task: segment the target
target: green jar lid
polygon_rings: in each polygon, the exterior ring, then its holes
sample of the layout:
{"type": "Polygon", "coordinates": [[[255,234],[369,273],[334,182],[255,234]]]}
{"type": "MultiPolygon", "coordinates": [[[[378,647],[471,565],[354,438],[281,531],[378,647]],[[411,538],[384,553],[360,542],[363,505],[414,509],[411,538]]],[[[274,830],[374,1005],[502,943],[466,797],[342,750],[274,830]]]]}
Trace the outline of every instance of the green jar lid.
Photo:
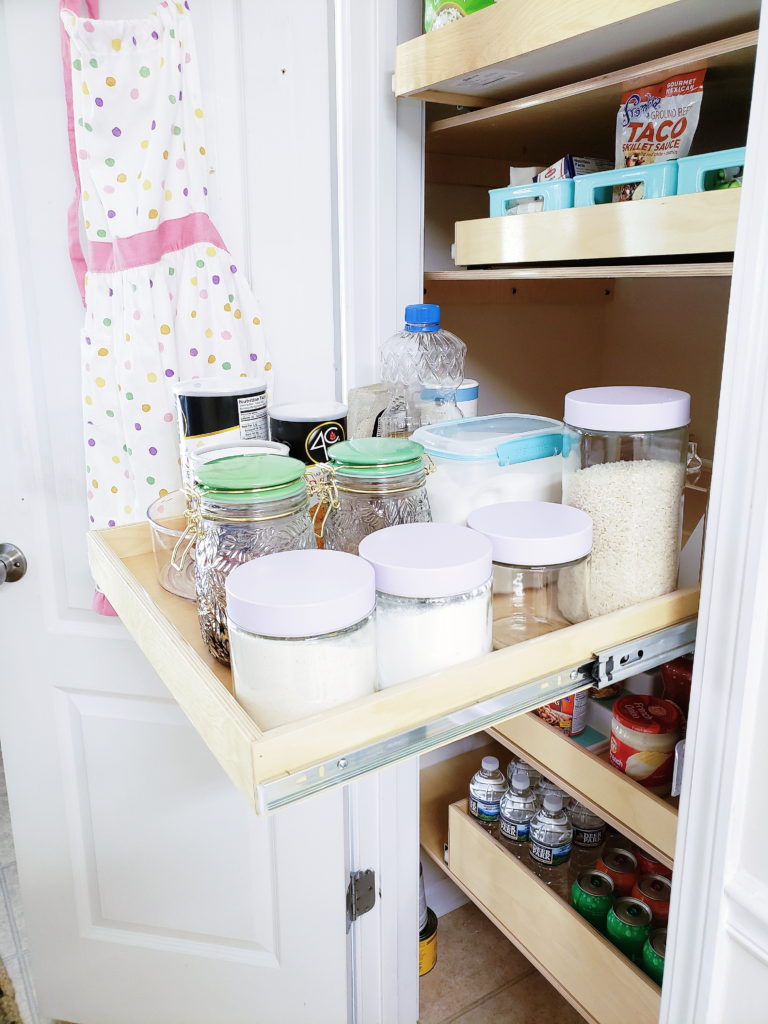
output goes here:
{"type": "Polygon", "coordinates": [[[329,452],[330,462],[336,471],[350,476],[367,477],[396,476],[414,472],[424,468],[422,457],[425,450],[421,444],[407,439],[393,438],[361,438],[334,444],[329,452]]]}
{"type": "Polygon", "coordinates": [[[252,500],[261,501],[272,501],[300,493],[305,486],[303,478],[306,466],[300,460],[284,456],[268,454],[245,454],[216,459],[202,465],[197,472],[198,489],[204,498],[220,502],[240,503],[252,500]]]}

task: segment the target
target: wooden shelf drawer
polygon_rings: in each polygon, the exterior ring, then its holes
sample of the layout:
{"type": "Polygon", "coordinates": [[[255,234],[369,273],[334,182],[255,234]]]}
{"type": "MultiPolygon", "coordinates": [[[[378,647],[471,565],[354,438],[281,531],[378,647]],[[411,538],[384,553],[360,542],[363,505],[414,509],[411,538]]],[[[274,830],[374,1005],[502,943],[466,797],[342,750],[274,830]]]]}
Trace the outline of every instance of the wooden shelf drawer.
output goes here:
{"type": "Polygon", "coordinates": [[[739,188],[687,195],[528,214],[458,222],[456,226],[456,264],[462,266],[581,260],[653,258],[695,254],[731,252],[734,248],[740,196],[739,188]]]}
{"type": "Polygon", "coordinates": [[[216,758],[258,813],[266,813],[283,805],[476,732],[587,685],[583,672],[599,650],[635,642],[677,624],[694,621],[698,605],[698,591],[680,591],[610,615],[581,623],[434,674],[393,687],[323,713],[264,732],[234,698],[230,672],[211,657],[201,641],[195,605],[164,591],[156,578],[148,523],[142,523],[88,534],[89,557],[94,579],[216,758]]]}
{"type": "Polygon", "coordinates": [[[466,799],[449,806],[449,873],[480,908],[553,983],[586,1018],[599,1024],[648,1024],[658,1019],[660,1007],[660,989],[605,938],[589,925],[576,911],[557,896],[513,855],[481,828],[468,814],[466,799]]]}
{"type": "Polygon", "coordinates": [[[488,730],[492,737],[542,771],[568,793],[589,807],[629,838],[670,868],[673,864],[678,815],[675,804],[657,796],[611,766],[607,759],[580,746],[533,714],[526,714],[488,730]]]}

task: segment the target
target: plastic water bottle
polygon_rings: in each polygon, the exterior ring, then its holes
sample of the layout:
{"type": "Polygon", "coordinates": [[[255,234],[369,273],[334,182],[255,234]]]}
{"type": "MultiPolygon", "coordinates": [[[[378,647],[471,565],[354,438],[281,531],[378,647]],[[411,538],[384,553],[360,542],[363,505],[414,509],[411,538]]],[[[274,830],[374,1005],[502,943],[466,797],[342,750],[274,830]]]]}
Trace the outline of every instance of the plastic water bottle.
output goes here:
{"type": "Polygon", "coordinates": [[[571,797],[555,783],[542,775],[538,784],[537,792],[540,802],[543,803],[544,797],[549,793],[559,796],[562,800],[562,805],[567,811],[573,801],[571,797]]]}
{"type": "Polygon", "coordinates": [[[499,839],[510,851],[520,858],[525,857],[528,851],[530,823],[539,808],[538,798],[530,783],[528,773],[524,770],[517,770],[512,778],[510,787],[501,799],[500,808],[499,839]]]}
{"type": "Polygon", "coordinates": [[[540,772],[521,758],[516,757],[511,759],[507,766],[506,772],[510,787],[516,771],[524,771],[528,777],[530,787],[534,790],[534,794],[538,796],[538,788],[543,778],[540,772]]]}
{"type": "Polygon", "coordinates": [[[497,835],[501,800],[507,789],[507,784],[505,776],[499,769],[499,762],[497,758],[492,756],[487,756],[482,759],[481,769],[471,778],[469,786],[469,811],[476,821],[492,834],[497,835]]]}
{"type": "Polygon", "coordinates": [[[572,879],[580,873],[593,867],[602,849],[606,836],[606,822],[584,805],[578,802],[574,801],[570,810],[571,820],[573,831],[573,845],[570,863],[570,875],[572,879]]]}
{"type": "Polygon", "coordinates": [[[440,420],[461,418],[462,414],[456,402],[456,391],[464,379],[464,361],[466,346],[458,337],[440,327],[440,306],[432,304],[414,304],[406,307],[404,328],[381,344],[378,353],[380,379],[393,385],[393,397],[379,419],[378,436],[409,436],[417,428],[440,420]],[[430,398],[422,399],[422,391],[429,389],[430,398]]]}
{"type": "Polygon", "coordinates": [[[539,878],[554,889],[564,900],[568,900],[569,877],[568,866],[572,845],[572,828],[568,813],[564,810],[562,797],[550,792],[544,798],[542,807],[534,816],[530,824],[530,865],[539,878]]]}

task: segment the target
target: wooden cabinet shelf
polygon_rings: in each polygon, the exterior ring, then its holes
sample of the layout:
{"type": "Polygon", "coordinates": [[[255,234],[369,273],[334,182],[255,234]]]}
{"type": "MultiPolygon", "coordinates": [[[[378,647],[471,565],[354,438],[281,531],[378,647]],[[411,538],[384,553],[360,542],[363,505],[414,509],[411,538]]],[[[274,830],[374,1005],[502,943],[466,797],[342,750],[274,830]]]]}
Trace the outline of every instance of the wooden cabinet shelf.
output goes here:
{"type": "Polygon", "coordinates": [[[450,760],[424,768],[421,773],[421,846],[425,852],[588,1021],[598,1024],[647,1024],[659,1017],[660,989],[519,861],[468,816],[465,796],[468,782],[483,756],[489,753],[499,757],[502,765],[507,751],[495,741],[484,746],[458,755],[450,760]],[[444,855],[446,842],[448,846],[448,861],[444,855]]]}
{"type": "Polygon", "coordinates": [[[520,215],[457,222],[455,262],[463,266],[575,261],[636,259],[642,257],[656,258],[680,255],[730,252],[734,250],[740,195],[739,188],[719,191],[520,215]]]}
{"type": "Polygon", "coordinates": [[[699,46],[723,37],[757,29],[759,14],[759,0],[731,0],[727,5],[718,0],[626,0],[614,5],[585,0],[517,0],[512,4],[502,2],[441,29],[402,43],[396,53],[395,91],[397,96],[413,96],[445,103],[484,106],[500,98],[508,99],[661,57],[667,53],[699,46]]]}
{"type": "Polygon", "coordinates": [[[586,685],[572,682],[598,650],[632,642],[693,619],[698,607],[697,591],[681,591],[511,647],[418,680],[414,680],[301,721],[263,732],[234,698],[229,670],[213,661],[200,637],[194,604],[165,592],[157,582],[147,522],[88,534],[90,561],[94,579],[113,605],[121,619],[214,755],[255,809],[262,814],[293,801],[476,732],[586,685]]]}
{"type": "Polygon", "coordinates": [[[586,805],[646,851],[671,868],[673,863],[677,824],[677,809],[671,801],[660,798],[611,766],[606,758],[583,748],[534,715],[527,714],[501,724],[488,731],[493,738],[541,770],[564,790],[586,805]]]}
{"type": "Polygon", "coordinates": [[[449,806],[449,874],[482,910],[566,997],[587,1020],[600,1024],[646,1024],[659,1018],[660,989],[613,945],[468,815],[466,799],[449,806]]]}

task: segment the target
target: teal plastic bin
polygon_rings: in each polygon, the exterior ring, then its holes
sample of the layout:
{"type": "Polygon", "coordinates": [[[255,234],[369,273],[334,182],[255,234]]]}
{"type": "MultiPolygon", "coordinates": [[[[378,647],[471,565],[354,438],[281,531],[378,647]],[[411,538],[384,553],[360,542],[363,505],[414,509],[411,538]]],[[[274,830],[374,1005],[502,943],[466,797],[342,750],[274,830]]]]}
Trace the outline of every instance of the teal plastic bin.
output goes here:
{"type": "Polygon", "coordinates": [[[660,198],[677,194],[678,172],[677,160],[650,164],[623,168],[579,176],[574,179],[574,206],[579,207],[611,203],[615,186],[628,185],[640,182],[644,187],[643,199],[660,198]]]}
{"type": "Polygon", "coordinates": [[[746,151],[745,147],[739,147],[690,157],[682,158],[678,161],[679,168],[677,194],[682,195],[712,190],[716,185],[716,178],[717,172],[725,169],[744,166],[746,151]]]}
{"type": "Polygon", "coordinates": [[[490,202],[490,217],[506,216],[519,201],[543,199],[543,211],[566,209],[573,207],[574,179],[556,179],[551,181],[512,186],[499,189],[489,190],[490,202]]]}

